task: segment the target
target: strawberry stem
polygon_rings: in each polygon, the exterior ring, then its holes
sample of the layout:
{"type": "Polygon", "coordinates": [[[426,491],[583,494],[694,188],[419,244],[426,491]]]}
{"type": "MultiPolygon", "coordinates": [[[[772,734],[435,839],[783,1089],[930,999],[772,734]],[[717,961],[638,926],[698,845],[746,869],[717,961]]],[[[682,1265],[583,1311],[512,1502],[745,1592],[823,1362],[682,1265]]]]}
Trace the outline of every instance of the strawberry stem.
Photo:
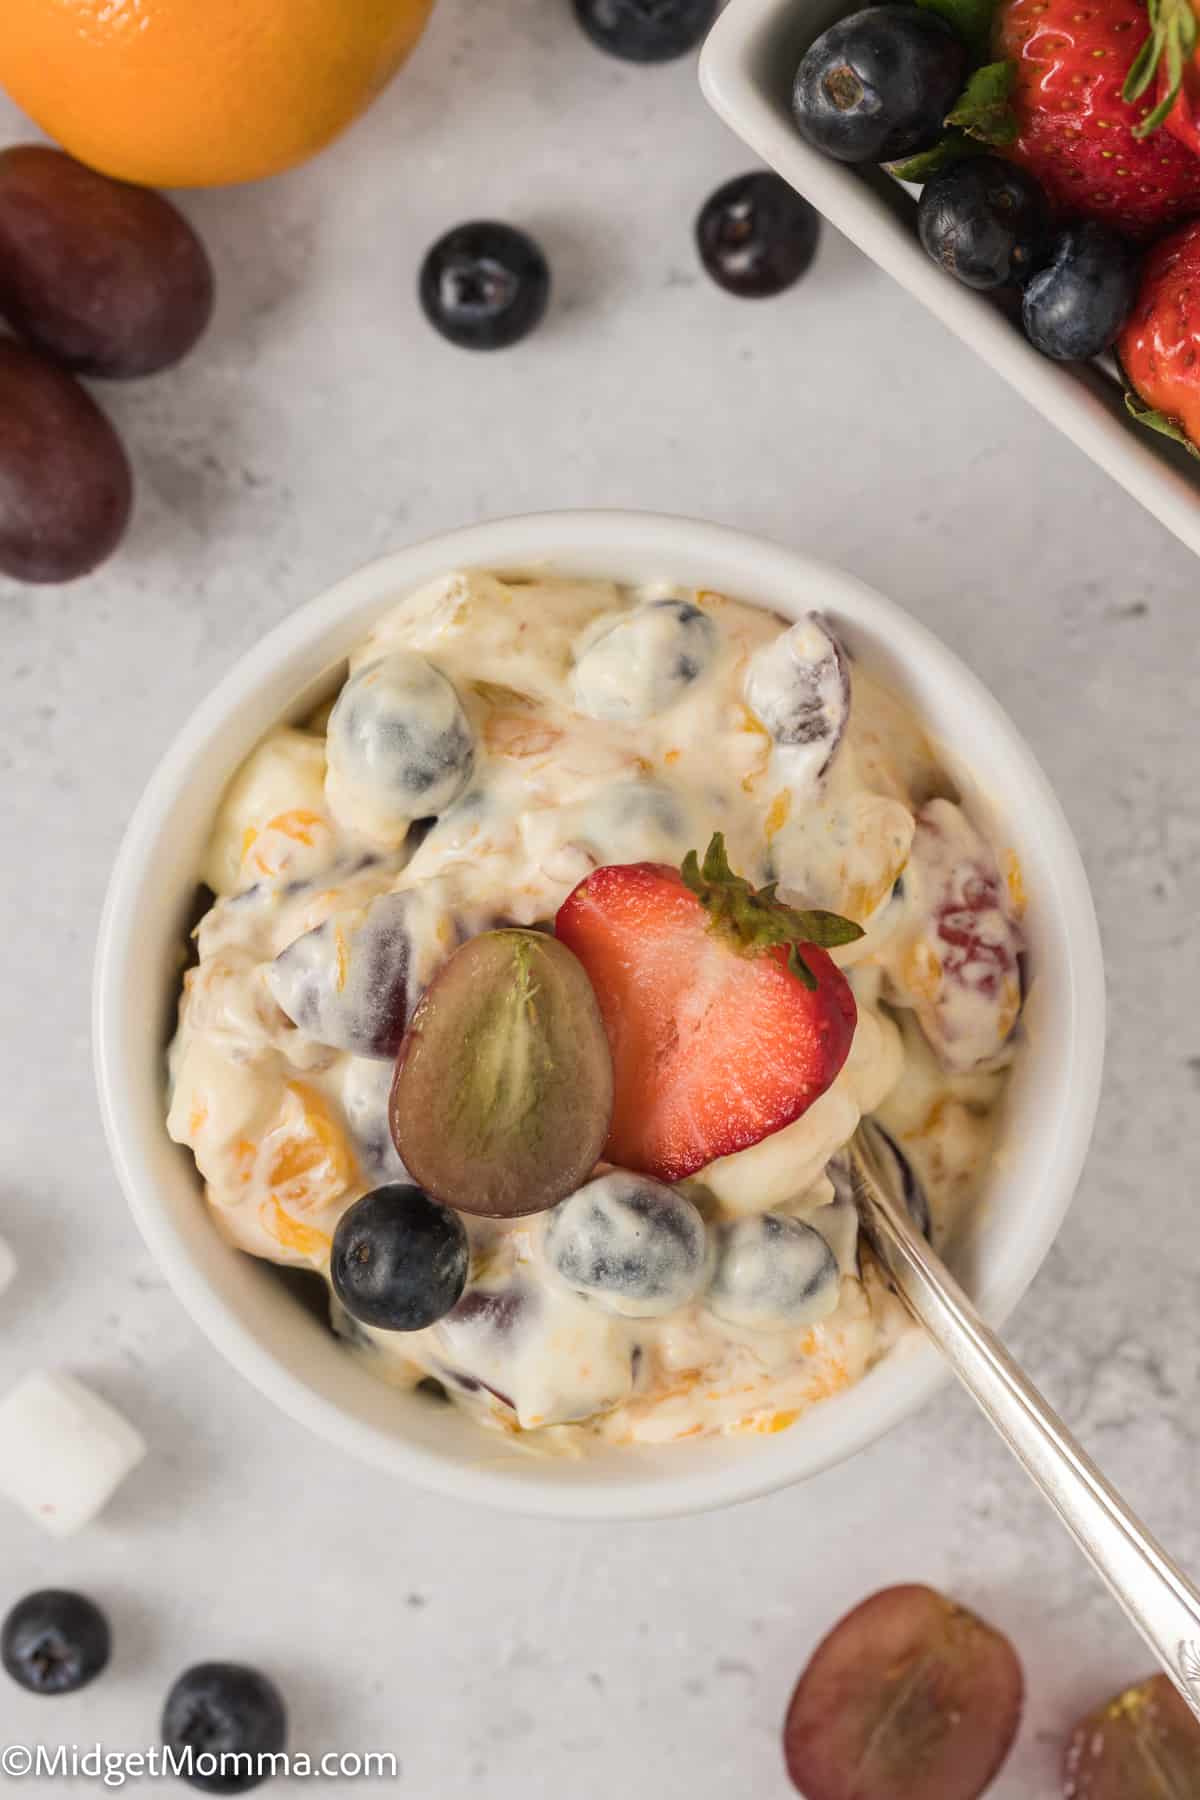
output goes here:
{"type": "Polygon", "coordinates": [[[795,909],[776,898],[776,882],[756,890],[745,878],[735,874],[729,864],[723,833],[714,833],[701,863],[697,851],[689,851],[681,867],[682,880],[710,914],[712,926],[724,932],[741,952],[755,954],[776,946],[788,947],[788,968],[810,991],[817,989],[817,979],[799,951],[803,943],[827,949],[850,943],[864,936],[861,926],[831,911],[795,909]]]}

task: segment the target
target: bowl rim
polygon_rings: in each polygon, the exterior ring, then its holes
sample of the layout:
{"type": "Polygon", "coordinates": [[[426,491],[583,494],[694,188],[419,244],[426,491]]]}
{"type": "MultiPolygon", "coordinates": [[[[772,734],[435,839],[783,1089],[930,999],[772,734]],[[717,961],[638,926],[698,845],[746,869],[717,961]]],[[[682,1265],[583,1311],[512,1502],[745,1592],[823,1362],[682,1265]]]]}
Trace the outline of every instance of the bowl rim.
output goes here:
{"type": "MultiPolygon", "coordinates": [[[[1038,827],[1051,840],[1057,907],[1072,923],[1064,939],[1068,1004],[1061,1024],[1069,1073],[1044,1212],[978,1299],[989,1322],[1000,1324],[1034,1279],[1069,1207],[1090,1141],[1102,1074],[1105,1008],[1103,960],[1091,893],[1071,830],[1044,773],[998,702],[953,652],[909,614],[853,577],[821,561],[752,534],[679,516],[638,511],[589,509],[516,515],[434,535],[369,562],[291,612],[233,665],[190,715],[161,758],[132,813],[113,867],[99,927],[93,981],[93,1051],[101,1114],[112,1161],[142,1237],[187,1313],[226,1360],[286,1414],[341,1449],[443,1496],[526,1515],[608,1520],[673,1516],[752,1499],[810,1476],[865,1447],[924,1404],[950,1377],[938,1353],[915,1332],[875,1370],[896,1370],[870,1418],[836,1400],[814,1410],[824,1427],[810,1442],[796,1430],[750,1446],[745,1457],[671,1478],[639,1476],[633,1449],[628,1480],[563,1485],[522,1468],[520,1478],[482,1466],[472,1468],[353,1416],[254,1338],[228,1299],[198,1266],[159,1192],[135,1094],[140,1075],[123,1053],[127,1019],[135,1013],[138,897],[155,867],[153,850],[175,806],[185,797],[204,749],[219,739],[224,722],[259,688],[336,629],[360,632],[404,592],[455,567],[534,568],[545,559],[645,558],[648,580],[671,569],[672,542],[719,565],[739,564],[747,601],[773,584],[820,582],[850,602],[865,629],[890,643],[899,634],[902,665],[932,664],[958,687],[997,736],[1038,810],[1038,827]]],[[[862,1383],[838,1399],[851,1403],[862,1383]]]]}

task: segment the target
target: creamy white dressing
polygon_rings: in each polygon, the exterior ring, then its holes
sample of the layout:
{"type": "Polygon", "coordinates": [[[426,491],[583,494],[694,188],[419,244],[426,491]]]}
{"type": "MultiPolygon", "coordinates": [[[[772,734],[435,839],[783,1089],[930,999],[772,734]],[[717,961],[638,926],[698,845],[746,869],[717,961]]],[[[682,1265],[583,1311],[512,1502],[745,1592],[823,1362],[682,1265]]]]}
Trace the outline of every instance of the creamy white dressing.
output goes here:
{"type": "Polygon", "coordinates": [[[272,730],[232,781],[220,808],[201,874],[218,896],[198,927],[170,1058],[169,1133],[193,1151],[217,1228],[243,1251],[327,1274],[333,1231],[348,1205],[383,1181],[404,1178],[385,1119],[390,1063],[319,1039],[324,1015],[303,1003],[311,943],[274,961],[316,926],[336,946],[348,995],[367,988],[354,945],[379,896],[404,924],[410,1002],[460,941],[497,923],[543,924],[596,865],[641,860],[675,863],[723,830],[733,868],[798,903],[845,913],[866,928],[862,940],[834,954],[854,986],[860,1016],[850,1056],[834,1083],[795,1123],[680,1185],[701,1211],[713,1245],[730,1245],[730,1283],[651,1317],[571,1288],[543,1252],[544,1220],[466,1220],[472,1253],[471,1282],[457,1311],[422,1333],[345,1329],[385,1379],[409,1384],[429,1374],[489,1426],[544,1434],[546,1443],[667,1441],[706,1433],[776,1431],[861,1376],[896,1337],[899,1313],[858,1255],[856,1220],[825,1172],[864,1114],[878,1112],[927,1190],[937,1236],[951,1229],[984,1172],[1018,1004],[1019,872],[953,802],[917,719],[859,667],[847,665],[824,620],[796,626],[716,593],[543,580],[518,583],[475,572],[452,574],[401,601],[348,660],[351,680],[307,728],[272,730]],[[792,1230],[800,1286],[788,1290],[786,1322],[754,1309],[781,1305],[753,1225],[766,1212],[809,1223],[829,1249],[792,1230]],[[354,705],[367,689],[390,713],[382,741],[354,705]]]}

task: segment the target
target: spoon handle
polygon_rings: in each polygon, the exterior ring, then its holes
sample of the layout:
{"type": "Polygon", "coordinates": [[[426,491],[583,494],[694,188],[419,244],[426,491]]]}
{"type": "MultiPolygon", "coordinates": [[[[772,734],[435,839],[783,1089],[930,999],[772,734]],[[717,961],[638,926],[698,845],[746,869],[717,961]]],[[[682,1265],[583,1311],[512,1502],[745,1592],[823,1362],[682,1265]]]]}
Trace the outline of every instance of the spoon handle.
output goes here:
{"type": "Polygon", "coordinates": [[[866,1236],[909,1310],[946,1357],[951,1367],[1059,1516],[1088,1560],[1146,1641],[1196,1717],[1200,1720],[1200,1592],[1142,1526],[979,1315],[961,1288],[889,1196],[868,1152],[856,1141],[852,1158],[857,1203],[866,1236]]]}

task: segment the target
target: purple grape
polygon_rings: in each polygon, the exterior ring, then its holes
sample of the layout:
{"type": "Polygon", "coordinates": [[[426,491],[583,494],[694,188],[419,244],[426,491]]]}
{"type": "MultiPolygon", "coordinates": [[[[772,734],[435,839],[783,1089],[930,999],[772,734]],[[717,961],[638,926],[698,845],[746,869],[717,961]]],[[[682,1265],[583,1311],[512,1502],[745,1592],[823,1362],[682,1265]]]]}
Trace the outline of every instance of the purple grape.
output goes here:
{"type": "Polygon", "coordinates": [[[334,916],[297,939],[276,957],[268,972],[268,984],[278,1005],[293,1023],[315,1041],[363,1057],[392,1061],[398,1052],[409,1014],[419,994],[417,976],[420,959],[413,936],[424,909],[416,889],[379,896],[363,911],[334,916]]]}
{"type": "Polygon", "coordinates": [[[745,690],[747,703],[781,749],[806,751],[818,778],[826,773],[841,742],[851,713],[851,684],[848,662],[840,643],[817,614],[811,614],[755,653],[748,670],[745,690]]]}

